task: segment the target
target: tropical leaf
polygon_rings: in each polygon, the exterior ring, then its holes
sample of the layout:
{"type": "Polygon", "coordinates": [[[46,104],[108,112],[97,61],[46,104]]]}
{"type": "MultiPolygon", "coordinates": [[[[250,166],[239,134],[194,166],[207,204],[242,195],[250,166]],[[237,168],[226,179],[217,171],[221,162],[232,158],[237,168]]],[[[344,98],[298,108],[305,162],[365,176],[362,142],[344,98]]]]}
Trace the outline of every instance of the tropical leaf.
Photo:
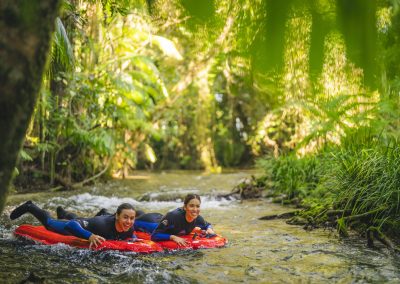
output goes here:
{"type": "Polygon", "coordinates": [[[60,18],[56,17],[56,28],[54,36],[54,39],[51,51],[51,56],[50,69],[53,76],[58,72],[63,71],[67,71],[71,70],[74,65],[74,60],[73,49],[64,26],[60,18]]]}
{"type": "Polygon", "coordinates": [[[20,157],[22,160],[23,161],[33,161],[33,158],[23,149],[21,149],[20,154],[19,152],[20,157]]]}

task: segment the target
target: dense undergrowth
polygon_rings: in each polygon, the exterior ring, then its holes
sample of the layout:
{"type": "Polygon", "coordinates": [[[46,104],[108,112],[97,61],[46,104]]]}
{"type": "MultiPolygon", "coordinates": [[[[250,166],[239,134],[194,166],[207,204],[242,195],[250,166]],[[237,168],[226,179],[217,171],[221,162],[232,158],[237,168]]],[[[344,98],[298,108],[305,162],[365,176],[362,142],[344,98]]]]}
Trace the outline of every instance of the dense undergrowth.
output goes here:
{"type": "Polygon", "coordinates": [[[265,175],[261,178],[269,191],[269,196],[273,196],[275,202],[298,205],[304,209],[298,211],[288,222],[295,224],[301,224],[308,228],[327,226],[336,227],[341,236],[348,236],[348,229],[354,229],[367,239],[369,245],[373,245],[373,239],[378,240],[394,250],[395,247],[386,235],[392,238],[397,238],[400,228],[400,146],[395,138],[390,139],[368,133],[357,132],[347,137],[340,146],[326,146],[319,154],[306,156],[299,158],[292,154],[282,155],[277,158],[267,158],[259,161],[259,166],[265,170],[265,175]]]}

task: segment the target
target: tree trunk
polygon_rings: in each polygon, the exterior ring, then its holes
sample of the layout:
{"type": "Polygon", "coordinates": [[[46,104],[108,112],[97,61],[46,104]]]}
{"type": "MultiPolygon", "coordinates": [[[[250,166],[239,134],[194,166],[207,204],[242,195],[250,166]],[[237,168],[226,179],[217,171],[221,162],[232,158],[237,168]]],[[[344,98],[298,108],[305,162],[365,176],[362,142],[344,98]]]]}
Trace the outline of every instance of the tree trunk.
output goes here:
{"type": "Polygon", "coordinates": [[[206,171],[211,172],[219,172],[220,168],[219,169],[214,149],[214,145],[212,137],[213,130],[209,128],[212,124],[212,117],[211,113],[213,113],[213,97],[209,87],[208,76],[211,66],[211,62],[207,62],[205,67],[198,72],[196,80],[197,86],[199,90],[199,97],[196,116],[196,122],[197,140],[198,150],[200,154],[200,159],[206,171]]]}
{"type": "Polygon", "coordinates": [[[3,211],[8,190],[21,146],[32,115],[41,85],[43,72],[45,67],[55,20],[60,6],[60,0],[1,0],[0,5],[0,121],[0,213],[3,211]]]}

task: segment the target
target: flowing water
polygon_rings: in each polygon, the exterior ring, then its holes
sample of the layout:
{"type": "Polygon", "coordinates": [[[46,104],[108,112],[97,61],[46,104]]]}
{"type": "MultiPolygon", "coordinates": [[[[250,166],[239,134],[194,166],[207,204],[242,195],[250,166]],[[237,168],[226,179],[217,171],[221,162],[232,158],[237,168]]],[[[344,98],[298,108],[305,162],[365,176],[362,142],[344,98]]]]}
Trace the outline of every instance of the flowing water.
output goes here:
{"type": "Polygon", "coordinates": [[[355,238],[348,240],[339,240],[335,233],[327,230],[304,231],[301,227],[288,225],[283,220],[263,221],[257,220],[261,216],[286,212],[289,208],[276,205],[264,200],[247,201],[221,200],[215,197],[218,193],[229,192],[243,177],[249,177],[251,173],[243,171],[213,175],[204,175],[198,172],[174,172],[155,174],[144,173],[132,179],[124,180],[116,180],[100,186],[95,186],[72,192],[27,194],[10,196],[6,209],[0,220],[0,283],[20,283],[32,273],[40,283],[383,283],[398,283],[400,279],[400,259],[383,248],[371,250],[365,247],[365,241],[355,238]],[[141,255],[111,251],[100,252],[73,248],[64,245],[46,246],[15,239],[12,233],[16,226],[23,223],[38,223],[30,216],[23,216],[14,222],[9,221],[7,215],[17,205],[30,198],[54,214],[56,206],[60,205],[83,216],[90,216],[103,207],[113,211],[121,202],[132,202],[137,208],[150,212],[166,212],[183,204],[179,197],[189,192],[202,194],[202,216],[213,225],[216,231],[230,240],[226,248],[141,255]]]}

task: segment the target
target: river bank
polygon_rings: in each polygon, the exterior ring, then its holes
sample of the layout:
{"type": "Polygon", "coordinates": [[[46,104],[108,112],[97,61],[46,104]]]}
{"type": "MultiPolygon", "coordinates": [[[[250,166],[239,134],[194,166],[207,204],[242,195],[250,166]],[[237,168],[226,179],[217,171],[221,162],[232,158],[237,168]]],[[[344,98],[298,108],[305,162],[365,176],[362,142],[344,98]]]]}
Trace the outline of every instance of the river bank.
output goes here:
{"type": "Polygon", "coordinates": [[[395,138],[374,135],[368,131],[364,132],[360,131],[348,136],[338,145],[325,146],[316,153],[311,153],[302,156],[292,152],[275,157],[265,158],[259,161],[259,166],[264,169],[264,174],[253,182],[255,188],[264,188],[265,195],[272,197],[273,202],[291,205],[301,208],[287,223],[304,226],[308,231],[314,228],[335,228],[341,237],[347,237],[351,230],[356,231],[369,247],[373,248],[382,244],[392,251],[399,253],[400,213],[400,190],[398,177],[400,157],[400,147],[395,138]]]}

